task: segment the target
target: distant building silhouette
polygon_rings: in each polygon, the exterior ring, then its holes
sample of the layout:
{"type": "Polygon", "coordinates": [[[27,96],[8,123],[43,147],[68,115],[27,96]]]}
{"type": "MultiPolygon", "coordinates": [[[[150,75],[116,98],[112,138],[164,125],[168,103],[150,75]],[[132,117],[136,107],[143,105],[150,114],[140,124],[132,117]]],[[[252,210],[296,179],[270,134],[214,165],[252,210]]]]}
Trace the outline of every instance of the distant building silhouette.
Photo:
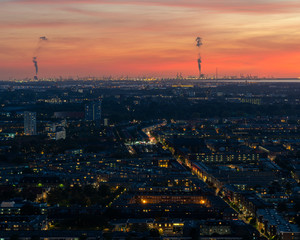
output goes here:
{"type": "Polygon", "coordinates": [[[100,100],[96,102],[92,102],[85,105],[85,120],[90,121],[95,121],[100,123],[101,117],[101,105],[102,101],[100,100]]]}
{"type": "Polygon", "coordinates": [[[47,124],[45,128],[45,131],[50,139],[58,140],[62,139],[66,139],[66,120],[63,120],[58,122],[47,124]]]}
{"type": "Polygon", "coordinates": [[[36,135],[36,112],[32,112],[26,111],[24,113],[24,134],[27,135],[36,135]]]}
{"type": "Polygon", "coordinates": [[[108,118],[104,118],[104,126],[106,126],[106,128],[109,124],[109,119],[108,118]]]}

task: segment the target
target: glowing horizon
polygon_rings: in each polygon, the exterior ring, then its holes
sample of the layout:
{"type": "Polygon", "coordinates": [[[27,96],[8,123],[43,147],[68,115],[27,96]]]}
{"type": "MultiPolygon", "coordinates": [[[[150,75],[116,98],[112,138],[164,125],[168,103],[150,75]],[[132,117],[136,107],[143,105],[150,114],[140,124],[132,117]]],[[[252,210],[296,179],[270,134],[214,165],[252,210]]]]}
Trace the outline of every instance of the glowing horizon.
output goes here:
{"type": "Polygon", "coordinates": [[[35,71],[32,59],[39,38],[44,35],[49,39],[38,55],[39,77],[77,76],[150,76],[175,77],[178,71],[185,76],[198,75],[197,60],[198,51],[195,45],[195,38],[200,35],[204,41],[201,49],[203,74],[214,75],[217,67],[220,76],[246,74],[280,77],[300,77],[300,31],[299,27],[300,17],[300,2],[295,0],[230,0],[226,1],[216,0],[207,1],[201,0],[109,0],[0,0],[0,79],[33,77],[35,71]]]}

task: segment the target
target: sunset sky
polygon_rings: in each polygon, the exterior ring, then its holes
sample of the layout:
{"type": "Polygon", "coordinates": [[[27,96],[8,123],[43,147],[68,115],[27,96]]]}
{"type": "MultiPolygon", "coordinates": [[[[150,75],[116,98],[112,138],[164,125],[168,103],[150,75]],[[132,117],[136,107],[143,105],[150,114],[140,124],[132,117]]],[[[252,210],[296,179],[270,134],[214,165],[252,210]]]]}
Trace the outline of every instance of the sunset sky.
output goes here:
{"type": "Polygon", "coordinates": [[[204,74],[213,75],[218,67],[219,75],[233,75],[248,74],[264,76],[289,77],[300,77],[300,0],[133,0],[129,1],[123,0],[0,0],[0,79],[32,77],[34,73],[33,57],[37,48],[39,37],[46,36],[49,40],[43,43],[38,53],[39,77],[78,76],[89,76],[166,76],[173,77],[180,71],[184,76],[197,75],[197,48],[194,40],[199,35],[203,40],[201,51],[204,74]]]}

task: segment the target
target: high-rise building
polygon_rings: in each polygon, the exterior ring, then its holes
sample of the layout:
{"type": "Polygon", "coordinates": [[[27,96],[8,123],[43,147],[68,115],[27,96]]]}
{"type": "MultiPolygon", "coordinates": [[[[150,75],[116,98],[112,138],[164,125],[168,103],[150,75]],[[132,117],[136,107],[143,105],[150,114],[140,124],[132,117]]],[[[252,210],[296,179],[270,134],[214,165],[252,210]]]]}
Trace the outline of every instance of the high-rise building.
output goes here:
{"type": "Polygon", "coordinates": [[[101,118],[101,100],[100,100],[96,102],[92,102],[90,103],[85,105],[85,119],[88,121],[95,121],[100,122],[101,118]]]}
{"type": "Polygon", "coordinates": [[[66,139],[66,129],[63,127],[57,127],[55,133],[55,140],[66,139]]]}
{"type": "Polygon", "coordinates": [[[106,128],[109,124],[109,119],[108,118],[104,118],[104,125],[106,128]]]}
{"type": "Polygon", "coordinates": [[[24,113],[24,134],[27,135],[36,135],[36,112],[32,112],[26,111],[24,113]]]}
{"type": "Polygon", "coordinates": [[[62,139],[66,139],[66,120],[63,120],[58,122],[47,124],[45,128],[45,133],[47,133],[48,137],[51,139],[58,140],[62,139]]]}

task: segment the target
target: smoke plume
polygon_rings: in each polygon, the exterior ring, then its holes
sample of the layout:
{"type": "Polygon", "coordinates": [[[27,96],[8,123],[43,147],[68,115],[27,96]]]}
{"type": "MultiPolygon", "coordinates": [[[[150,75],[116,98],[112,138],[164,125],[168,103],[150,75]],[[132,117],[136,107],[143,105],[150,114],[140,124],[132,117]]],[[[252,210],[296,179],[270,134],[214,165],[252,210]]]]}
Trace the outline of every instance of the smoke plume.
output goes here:
{"type": "Polygon", "coordinates": [[[202,39],[199,37],[197,37],[196,40],[196,46],[199,47],[204,44],[202,44],[202,39]]]}
{"type": "Polygon", "coordinates": [[[198,49],[198,57],[197,61],[198,65],[199,77],[200,79],[202,74],[201,62],[202,64],[201,55],[200,48],[203,44],[202,42],[202,38],[198,37],[197,37],[195,41],[196,41],[196,45],[198,49]]]}
{"type": "Polygon", "coordinates": [[[37,57],[33,57],[33,60],[32,60],[34,64],[35,68],[36,76],[38,74],[38,70],[37,57]]]}
{"type": "Polygon", "coordinates": [[[38,65],[37,58],[40,51],[44,43],[44,42],[48,41],[48,38],[46,36],[42,36],[38,38],[40,39],[39,40],[36,48],[34,52],[34,55],[32,61],[34,64],[36,76],[38,73],[38,65]]]}
{"type": "Polygon", "coordinates": [[[39,38],[41,39],[39,40],[43,40],[47,41],[48,40],[47,37],[43,36],[39,38]]]}
{"type": "Polygon", "coordinates": [[[200,74],[201,76],[201,58],[199,57],[197,61],[198,63],[199,76],[200,74]]]}

